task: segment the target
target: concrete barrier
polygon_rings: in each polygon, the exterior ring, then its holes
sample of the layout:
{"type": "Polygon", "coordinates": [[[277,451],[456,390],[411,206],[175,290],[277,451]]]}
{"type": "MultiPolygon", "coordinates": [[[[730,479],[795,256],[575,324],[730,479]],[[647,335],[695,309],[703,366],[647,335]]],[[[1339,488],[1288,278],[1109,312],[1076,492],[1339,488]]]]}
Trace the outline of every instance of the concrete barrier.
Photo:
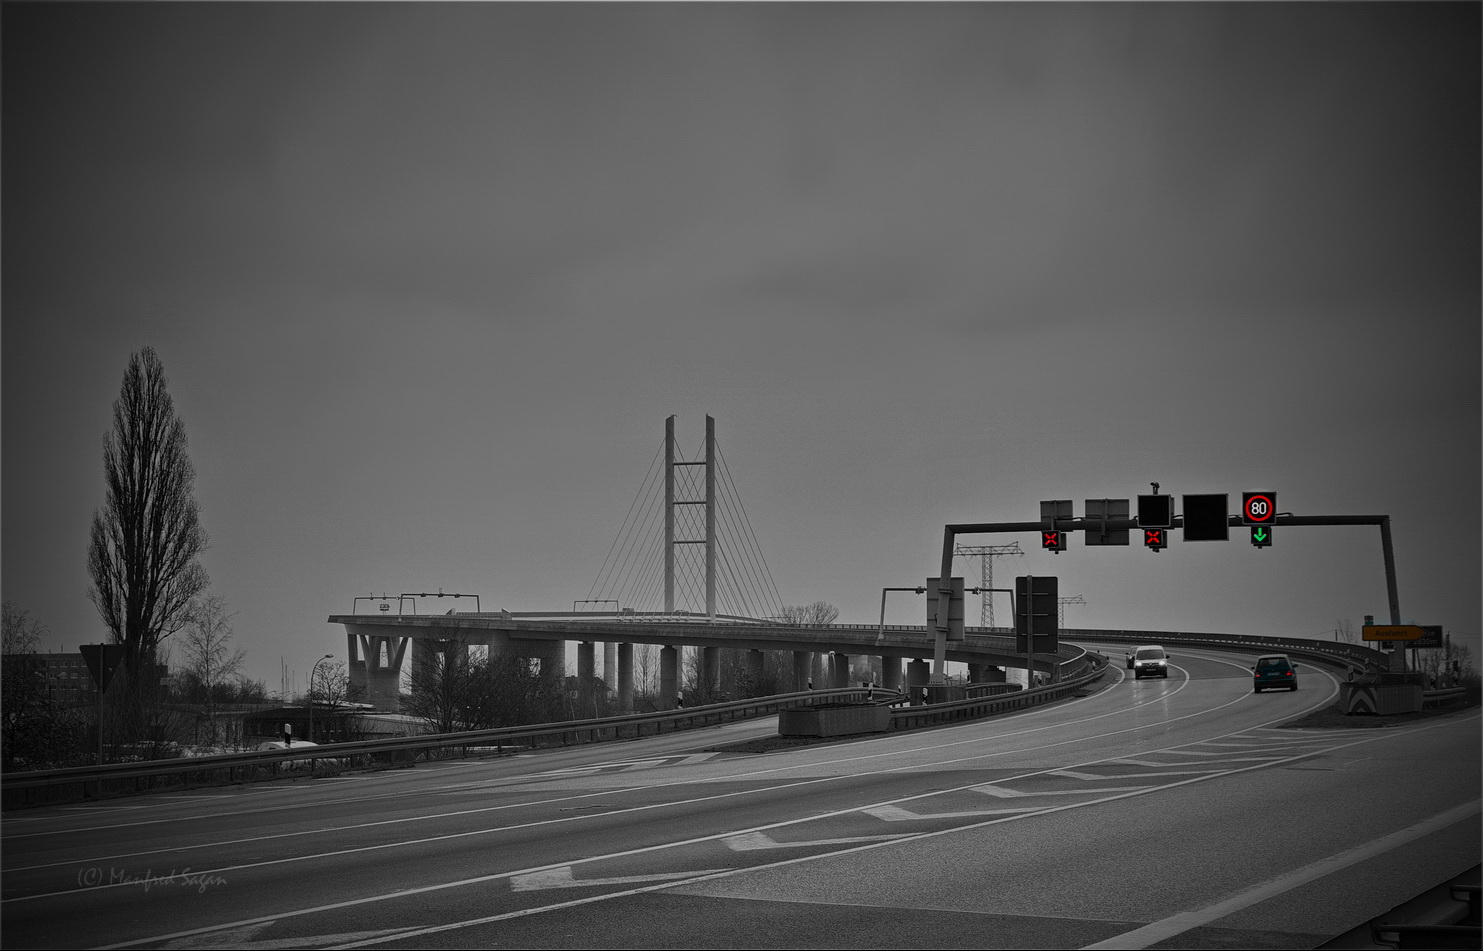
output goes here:
{"type": "Polygon", "coordinates": [[[1386,715],[1421,711],[1423,703],[1422,688],[1419,684],[1394,683],[1341,683],[1341,698],[1346,715],[1366,714],[1386,715]]]}
{"type": "Polygon", "coordinates": [[[784,736],[829,737],[868,733],[887,732],[891,727],[891,712],[889,706],[873,704],[842,704],[838,705],[821,705],[804,708],[783,709],[779,713],[778,734],[784,736]]]}

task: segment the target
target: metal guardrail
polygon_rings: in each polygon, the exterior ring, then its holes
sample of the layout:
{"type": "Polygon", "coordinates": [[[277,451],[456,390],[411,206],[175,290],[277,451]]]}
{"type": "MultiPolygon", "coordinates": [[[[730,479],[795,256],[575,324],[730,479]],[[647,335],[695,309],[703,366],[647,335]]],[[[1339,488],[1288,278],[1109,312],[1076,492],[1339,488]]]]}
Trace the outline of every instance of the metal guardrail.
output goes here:
{"type": "Polygon", "coordinates": [[[1106,664],[1089,664],[1089,669],[1074,677],[1038,687],[994,695],[949,702],[893,709],[891,723],[893,731],[981,718],[1000,714],[1065,699],[1101,677],[1107,668],[1106,664]]]}
{"type": "Polygon", "coordinates": [[[1333,662],[1337,660],[1364,670],[1383,670],[1388,664],[1388,655],[1376,649],[1342,642],[1317,641],[1310,639],[1247,635],[1114,630],[1069,629],[1060,632],[1059,636],[1062,641],[1107,641],[1143,644],[1152,643],[1175,643],[1217,649],[1252,651],[1269,650],[1301,655],[1333,662]]]}
{"type": "Polygon", "coordinates": [[[1466,695],[1466,689],[1462,687],[1450,687],[1423,691],[1423,705],[1440,704],[1462,700],[1466,695]]]}
{"type": "Polygon", "coordinates": [[[651,713],[443,734],[431,734],[186,758],[20,772],[0,775],[0,795],[6,808],[30,803],[36,790],[50,791],[53,800],[70,788],[80,795],[124,791],[131,782],[136,789],[157,779],[177,778],[187,788],[196,776],[200,785],[216,781],[223,772],[230,782],[266,773],[268,778],[281,776],[284,763],[308,762],[312,774],[316,760],[409,763],[431,750],[457,748],[523,748],[544,741],[557,745],[643,735],[647,727],[655,734],[724,721],[770,715],[783,708],[831,702],[876,701],[900,697],[893,691],[864,687],[813,690],[651,713]]]}

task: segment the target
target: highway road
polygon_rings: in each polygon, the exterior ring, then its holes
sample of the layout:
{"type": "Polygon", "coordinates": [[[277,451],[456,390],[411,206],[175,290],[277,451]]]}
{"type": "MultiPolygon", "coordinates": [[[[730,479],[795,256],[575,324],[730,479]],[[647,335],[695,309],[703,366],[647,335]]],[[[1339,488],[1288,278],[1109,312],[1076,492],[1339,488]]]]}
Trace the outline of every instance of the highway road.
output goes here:
{"type": "Polygon", "coordinates": [[[589,947],[886,947],[977,948],[1312,947],[1480,863],[1480,719],[1470,712],[1381,729],[1290,729],[1281,724],[1337,698],[1336,675],[1304,663],[1299,691],[1252,694],[1246,655],[1174,648],[1170,678],[1136,681],[1118,664],[1086,695],[1035,711],[957,726],[763,754],[728,751],[724,747],[775,731],[775,719],[624,742],[319,780],[206,790],[6,814],[3,826],[3,940],[6,948],[589,947]]]}

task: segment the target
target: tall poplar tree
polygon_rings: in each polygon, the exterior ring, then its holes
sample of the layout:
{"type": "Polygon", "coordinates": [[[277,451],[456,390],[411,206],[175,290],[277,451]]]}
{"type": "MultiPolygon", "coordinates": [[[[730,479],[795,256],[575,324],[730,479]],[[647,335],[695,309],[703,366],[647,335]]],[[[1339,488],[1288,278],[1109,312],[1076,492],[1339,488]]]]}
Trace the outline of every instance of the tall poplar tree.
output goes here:
{"type": "Polygon", "coordinates": [[[92,520],[88,567],[92,583],[89,594],[115,642],[125,647],[125,667],[131,675],[153,660],[158,642],[188,621],[192,600],[206,588],[209,578],[197,559],[209,540],[199,521],[199,507],[194,496],[195,470],[186,453],[187,441],[183,423],[176,416],[160,360],[151,347],[131,356],[113,412],[113,428],[104,438],[105,503],[92,520]]]}

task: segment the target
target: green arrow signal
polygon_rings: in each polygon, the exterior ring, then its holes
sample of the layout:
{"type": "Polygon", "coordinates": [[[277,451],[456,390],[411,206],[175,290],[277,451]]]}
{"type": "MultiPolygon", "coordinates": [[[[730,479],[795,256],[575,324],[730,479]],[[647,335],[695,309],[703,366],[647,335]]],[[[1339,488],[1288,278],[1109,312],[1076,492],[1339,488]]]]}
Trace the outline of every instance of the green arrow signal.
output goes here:
{"type": "Polygon", "coordinates": [[[1255,531],[1254,536],[1257,541],[1265,541],[1267,537],[1263,529],[1259,528],[1255,531]]]}
{"type": "Polygon", "coordinates": [[[1254,546],[1259,547],[1269,547],[1272,543],[1272,533],[1270,529],[1265,526],[1251,526],[1251,541],[1254,546]]]}

